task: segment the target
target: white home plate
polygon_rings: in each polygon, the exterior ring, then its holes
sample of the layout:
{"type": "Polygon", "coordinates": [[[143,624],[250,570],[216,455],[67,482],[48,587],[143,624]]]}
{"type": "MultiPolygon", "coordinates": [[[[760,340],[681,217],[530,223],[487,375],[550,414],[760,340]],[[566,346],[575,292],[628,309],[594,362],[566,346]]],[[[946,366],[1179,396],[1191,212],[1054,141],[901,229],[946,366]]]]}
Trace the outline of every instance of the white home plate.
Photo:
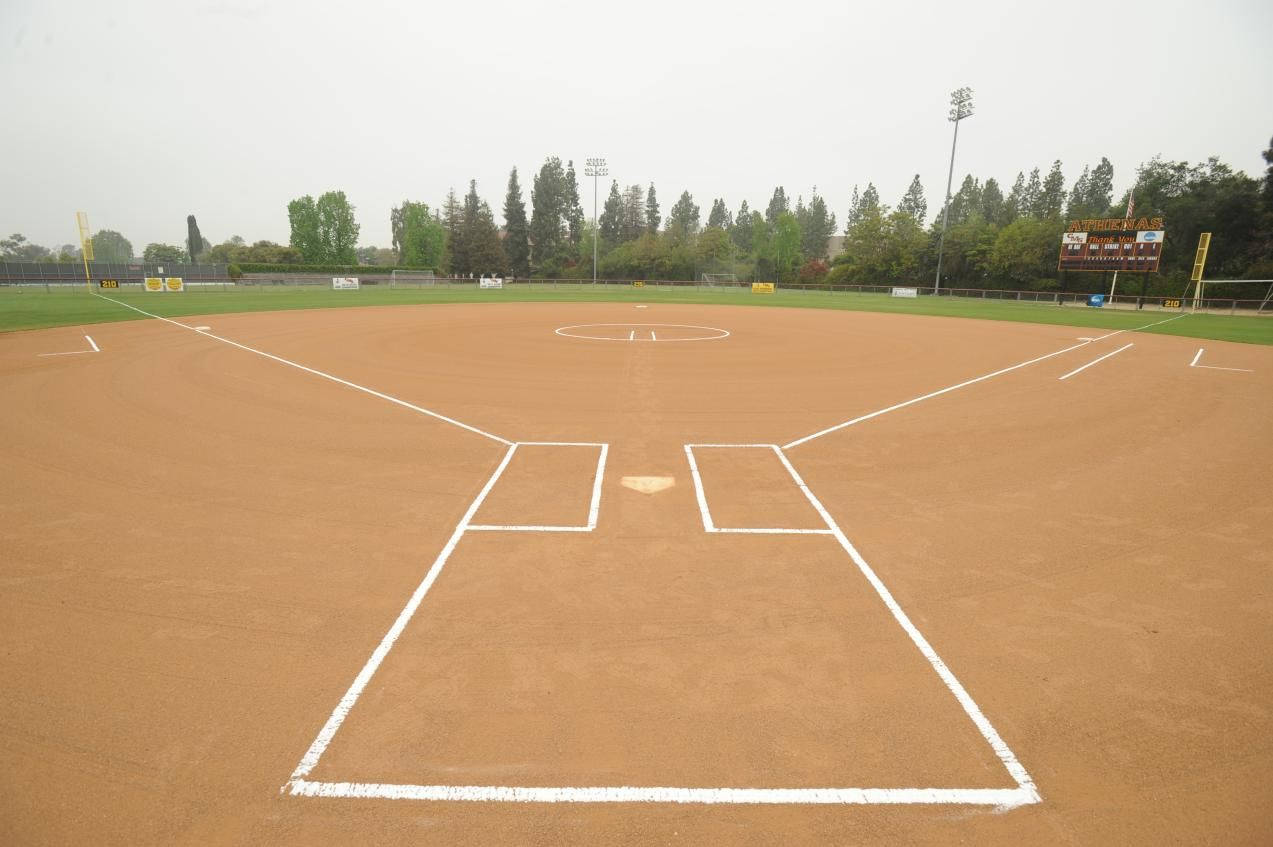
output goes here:
{"type": "Polygon", "coordinates": [[[621,478],[621,485],[644,494],[653,494],[670,488],[675,485],[675,477],[665,476],[626,476],[621,478]]]}

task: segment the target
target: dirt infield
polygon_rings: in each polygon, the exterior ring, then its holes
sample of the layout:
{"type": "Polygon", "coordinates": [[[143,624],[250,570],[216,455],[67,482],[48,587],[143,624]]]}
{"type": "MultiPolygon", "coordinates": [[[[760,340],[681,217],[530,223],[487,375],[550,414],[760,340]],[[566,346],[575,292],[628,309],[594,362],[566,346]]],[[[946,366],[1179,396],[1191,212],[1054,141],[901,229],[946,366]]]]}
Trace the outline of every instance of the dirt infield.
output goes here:
{"type": "Polygon", "coordinates": [[[812,844],[817,843],[1267,843],[1273,840],[1273,658],[1272,349],[1139,333],[879,314],[709,306],[546,303],[218,315],[0,335],[0,448],[8,481],[0,501],[0,593],[1,841],[8,843],[812,844]],[[629,790],[643,802],[576,802],[583,788],[629,790]],[[731,790],[795,791],[747,803],[731,790]],[[623,478],[671,478],[648,494],[623,478]]]}

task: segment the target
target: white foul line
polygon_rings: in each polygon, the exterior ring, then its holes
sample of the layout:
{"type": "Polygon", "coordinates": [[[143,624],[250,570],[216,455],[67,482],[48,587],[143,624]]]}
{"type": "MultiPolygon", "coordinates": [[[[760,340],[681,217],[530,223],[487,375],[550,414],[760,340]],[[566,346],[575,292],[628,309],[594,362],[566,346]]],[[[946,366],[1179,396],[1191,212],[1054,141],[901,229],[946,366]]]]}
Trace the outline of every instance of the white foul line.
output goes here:
{"type": "Polygon", "coordinates": [[[468,524],[510,461],[516,449],[516,444],[511,444],[496,468],[457,524],[448,540],[390,628],[335,708],[292,774],[291,781],[303,779],[313,770],[364,689],[397,640],[440,573],[447,560],[464,534],[468,524]]]}
{"type": "Polygon", "coordinates": [[[902,402],[855,418],[782,445],[782,449],[787,450],[839,430],[918,403],[1054,357],[1125,332],[1134,332],[1188,316],[1186,313],[1131,329],[1120,330],[1041,356],[902,402]]]}
{"type": "Polygon", "coordinates": [[[1189,366],[1194,367],[1208,369],[1253,373],[1254,369],[1202,365],[1198,364],[1205,348],[1200,348],[1189,366]]]}
{"type": "Polygon", "coordinates": [[[400,406],[445,422],[508,446],[512,446],[513,442],[423,407],[415,405],[392,396],[300,364],[261,350],[239,343],[203,330],[199,330],[174,320],[150,313],[129,304],[95,293],[93,295],[130,309],[144,315],[193,331],[204,337],[213,339],[248,352],[258,355],[390,402],[400,406]]]}
{"type": "Polygon", "coordinates": [[[953,673],[911,621],[877,575],[847,538],[830,514],[808,487],[791,464],[782,449],[774,445],[774,450],[810,503],[818,512],[834,536],[875,590],[888,609],[960,704],[1016,783],[1023,795],[1022,803],[1035,803],[1041,800],[1031,777],[953,673]]]}
{"type": "Polygon", "coordinates": [[[656,341],[657,339],[654,329],[650,331],[651,339],[652,341],[656,341]]]}
{"type": "Polygon", "coordinates": [[[37,354],[38,357],[43,357],[67,355],[72,355],[101,352],[99,347],[90,336],[86,335],[84,337],[88,342],[92,350],[71,351],[52,353],[45,353],[37,354]]]}
{"type": "Polygon", "coordinates": [[[635,340],[635,329],[634,329],[630,331],[629,339],[627,340],[631,341],[635,340]]]}
{"type": "Polygon", "coordinates": [[[1133,346],[1133,342],[1101,356],[1096,359],[1073,370],[1059,377],[1058,380],[1064,380],[1079,373],[1088,368],[1125,350],[1133,346]]]}
{"type": "Polygon", "coordinates": [[[284,786],[294,796],[337,798],[362,798],[440,801],[536,803],[614,803],[854,805],[877,804],[966,804],[991,806],[1007,809],[1040,801],[1037,793],[1027,789],[889,788],[704,788],[625,786],[597,787],[528,787],[417,785],[335,782],[320,782],[296,779],[284,786]]]}

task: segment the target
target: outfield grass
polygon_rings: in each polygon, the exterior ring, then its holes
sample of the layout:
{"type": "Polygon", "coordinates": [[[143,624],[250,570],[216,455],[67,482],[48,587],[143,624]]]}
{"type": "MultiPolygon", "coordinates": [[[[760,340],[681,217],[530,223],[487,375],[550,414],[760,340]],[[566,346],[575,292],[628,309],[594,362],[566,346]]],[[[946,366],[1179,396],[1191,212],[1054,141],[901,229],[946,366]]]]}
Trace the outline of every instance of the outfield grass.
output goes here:
{"type": "MultiPolygon", "coordinates": [[[[697,288],[603,286],[555,289],[519,285],[501,290],[466,288],[392,289],[368,286],[356,291],[336,291],[320,287],[268,287],[186,292],[182,294],[150,294],[138,291],[112,292],[110,297],[164,317],[256,311],[391,305],[493,302],[645,302],[824,308],[1002,320],[1106,329],[1128,329],[1173,316],[1172,312],[1101,309],[1022,302],[947,297],[895,298],[888,295],[814,291],[780,291],[770,295],[755,295],[746,290],[708,290],[697,288]]],[[[84,290],[54,293],[29,289],[0,288],[0,332],[140,319],[144,316],[84,290]]],[[[1165,334],[1248,343],[1273,344],[1273,317],[1210,315],[1195,314],[1145,331],[1165,334]]]]}

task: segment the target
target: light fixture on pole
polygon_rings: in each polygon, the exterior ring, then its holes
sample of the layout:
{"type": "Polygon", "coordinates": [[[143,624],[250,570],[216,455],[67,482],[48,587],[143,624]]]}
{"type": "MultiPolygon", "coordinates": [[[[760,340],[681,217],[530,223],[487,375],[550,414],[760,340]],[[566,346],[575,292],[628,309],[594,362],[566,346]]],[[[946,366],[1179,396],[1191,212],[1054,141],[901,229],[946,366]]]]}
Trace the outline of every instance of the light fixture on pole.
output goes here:
{"type": "Polygon", "coordinates": [[[934,287],[934,295],[940,293],[941,266],[945,235],[947,230],[955,153],[959,122],[973,114],[972,91],[970,87],[962,87],[951,93],[951,108],[947,119],[955,124],[947,187],[942,219],[942,228],[939,244],[936,275],[934,287]]]}
{"type": "Polygon", "coordinates": [[[594,208],[593,227],[594,231],[593,280],[594,286],[597,281],[597,238],[598,234],[597,211],[597,178],[608,175],[607,163],[605,158],[586,158],[585,163],[585,176],[592,176],[594,180],[594,208]]]}

